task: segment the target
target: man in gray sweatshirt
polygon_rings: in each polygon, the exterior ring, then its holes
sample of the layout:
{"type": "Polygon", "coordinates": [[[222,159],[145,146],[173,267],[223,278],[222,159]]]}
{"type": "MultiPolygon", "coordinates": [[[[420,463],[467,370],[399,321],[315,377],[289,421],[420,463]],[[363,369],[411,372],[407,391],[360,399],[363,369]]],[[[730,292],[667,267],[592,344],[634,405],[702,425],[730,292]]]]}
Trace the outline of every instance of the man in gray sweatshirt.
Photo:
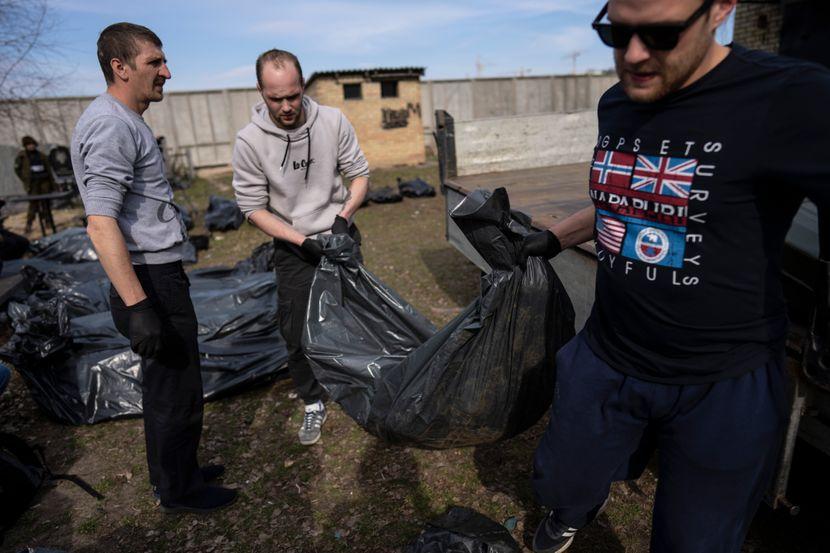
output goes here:
{"type": "Polygon", "coordinates": [[[171,77],[159,38],[148,28],[128,23],[116,23],[103,30],[98,41],[98,57],[108,88],[87,107],[75,127],[70,148],[73,168],[88,219],[87,230],[112,285],[109,296],[112,316],[117,329],[130,341],[131,349],[141,356],[142,396],[146,449],[151,485],[157,490],[163,512],[209,512],[234,502],[237,491],[204,483],[225,471],[221,465],[198,467],[197,450],[202,429],[203,397],[197,336],[197,322],[181,260],[186,231],[165,174],[162,157],[153,133],[141,116],[151,102],[162,101],[164,82],[171,77]]]}
{"type": "Polygon", "coordinates": [[[278,284],[280,327],[289,351],[289,370],[298,393],[305,403],[304,419],[299,432],[300,443],[308,445],[318,442],[326,415],[323,390],[314,377],[300,344],[311,282],[322,251],[316,236],[327,233],[348,233],[359,243],[360,236],[351,219],[368,191],[368,164],[358,144],[353,127],[338,109],[320,105],[304,95],[304,82],[299,61],[292,53],[274,49],[261,54],[256,63],[257,85],[263,100],[252,109],[252,121],[237,134],[233,155],[233,185],[239,207],[252,223],[275,240],[275,261],[278,284]],[[347,189],[341,174],[352,181],[347,189]]]}

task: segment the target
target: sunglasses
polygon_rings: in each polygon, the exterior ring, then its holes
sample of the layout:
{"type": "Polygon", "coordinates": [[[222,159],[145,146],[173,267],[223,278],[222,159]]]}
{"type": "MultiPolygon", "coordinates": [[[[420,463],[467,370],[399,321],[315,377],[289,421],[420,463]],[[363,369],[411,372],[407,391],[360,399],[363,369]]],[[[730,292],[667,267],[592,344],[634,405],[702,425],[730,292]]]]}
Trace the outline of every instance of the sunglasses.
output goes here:
{"type": "Polygon", "coordinates": [[[698,19],[707,12],[715,0],[707,0],[683,23],[659,23],[633,26],[610,23],[601,23],[602,18],[607,14],[608,4],[606,3],[591,25],[605,45],[617,49],[623,49],[627,47],[633,35],[636,34],[646,47],[655,50],[671,50],[677,46],[681,34],[693,24],[698,19]]]}

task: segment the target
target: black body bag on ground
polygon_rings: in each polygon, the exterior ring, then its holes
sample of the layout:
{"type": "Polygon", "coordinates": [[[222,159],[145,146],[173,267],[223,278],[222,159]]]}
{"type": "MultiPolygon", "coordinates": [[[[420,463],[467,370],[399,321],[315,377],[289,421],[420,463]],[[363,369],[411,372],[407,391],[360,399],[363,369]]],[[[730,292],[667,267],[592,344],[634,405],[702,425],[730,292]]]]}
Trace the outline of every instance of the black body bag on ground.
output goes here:
{"type": "Polygon", "coordinates": [[[436,194],[435,188],[419,177],[409,181],[404,181],[400,178],[397,178],[397,183],[399,191],[402,196],[411,198],[428,197],[434,197],[436,194]]]}
{"type": "Polygon", "coordinates": [[[19,437],[10,434],[0,433],[0,544],[2,544],[4,534],[27,509],[34,499],[39,489],[48,483],[59,480],[65,480],[73,482],[96,499],[104,499],[104,497],[82,479],[75,475],[53,474],[47,465],[42,447],[32,447],[19,437]]]}
{"type": "Polygon", "coordinates": [[[323,236],[326,256],[318,266],[311,290],[303,343],[317,379],[352,418],[368,431],[389,442],[428,448],[448,448],[489,443],[515,436],[534,424],[550,405],[555,377],[555,352],[574,335],[574,310],[564,288],[547,260],[530,257],[525,271],[516,262],[522,239],[530,230],[527,216],[511,212],[505,189],[475,191],[454,209],[451,216],[493,270],[481,278],[480,297],[438,332],[431,323],[354,259],[354,243],[345,235],[323,236]]]}
{"type": "Polygon", "coordinates": [[[208,230],[225,231],[238,229],[244,221],[244,216],[235,201],[217,196],[212,195],[209,199],[209,205],[204,218],[205,225],[208,230]]]}
{"type": "Polygon", "coordinates": [[[396,203],[401,202],[403,198],[400,193],[396,191],[390,186],[385,186],[383,187],[370,189],[367,195],[368,200],[374,203],[382,204],[389,203],[396,203]]]}
{"type": "Polygon", "coordinates": [[[440,517],[429,522],[427,527],[415,541],[404,549],[402,553],[520,553],[520,548],[507,529],[502,525],[471,509],[463,507],[452,507],[449,511],[440,517]]]}
{"type": "MultiPolygon", "coordinates": [[[[9,303],[8,314],[14,334],[0,350],[0,357],[14,365],[40,407],[57,419],[74,424],[91,424],[111,419],[142,415],[140,358],[130,350],[129,343],[115,328],[109,309],[109,282],[99,262],[62,263],[51,257],[20,260],[27,292],[9,303]]],[[[268,260],[274,248],[269,244],[256,249],[252,257],[237,264],[235,268],[208,268],[188,273],[198,324],[198,337],[205,399],[213,399],[259,380],[283,375],[287,352],[277,324],[277,283],[274,273],[268,270],[268,260]]],[[[78,259],[74,254],[65,259],[78,259]]]]}

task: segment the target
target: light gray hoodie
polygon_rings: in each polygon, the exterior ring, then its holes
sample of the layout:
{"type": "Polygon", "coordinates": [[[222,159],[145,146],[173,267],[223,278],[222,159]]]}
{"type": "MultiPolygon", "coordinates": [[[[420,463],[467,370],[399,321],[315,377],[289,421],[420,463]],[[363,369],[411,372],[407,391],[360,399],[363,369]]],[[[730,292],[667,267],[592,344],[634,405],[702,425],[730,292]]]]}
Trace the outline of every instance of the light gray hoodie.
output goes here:
{"type": "Polygon", "coordinates": [[[353,128],[344,115],[336,108],[319,105],[305,95],[302,105],[306,116],[305,124],[293,130],[282,130],[271,120],[265,102],[260,102],[252,108],[252,121],[237,134],[232,160],[233,170],[233,185],[238,205],[246,216],[260,209],[268,209],[284,222],[306,236],[312,236],[329,231],[335,218],[349,198],[349,192],[343,183],[341,173],[348,179],[369,175],[368,164],[360,148],[353,128]]]}

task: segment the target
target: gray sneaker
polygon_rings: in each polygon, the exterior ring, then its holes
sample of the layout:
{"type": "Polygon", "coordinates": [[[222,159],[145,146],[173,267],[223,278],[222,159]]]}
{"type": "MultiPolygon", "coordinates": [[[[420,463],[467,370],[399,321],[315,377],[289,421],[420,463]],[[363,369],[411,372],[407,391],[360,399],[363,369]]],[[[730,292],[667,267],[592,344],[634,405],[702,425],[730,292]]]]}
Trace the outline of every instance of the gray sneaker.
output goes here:
{"type": "Polygon", "coordinates": [[[300,429],[298,433],[300,443],[303,445],[312,445],[319,441],[321,434],[321,428],[327,417],[327,412],[324,405],[320,410],[305,412],[303,421],[300,429]]]}

